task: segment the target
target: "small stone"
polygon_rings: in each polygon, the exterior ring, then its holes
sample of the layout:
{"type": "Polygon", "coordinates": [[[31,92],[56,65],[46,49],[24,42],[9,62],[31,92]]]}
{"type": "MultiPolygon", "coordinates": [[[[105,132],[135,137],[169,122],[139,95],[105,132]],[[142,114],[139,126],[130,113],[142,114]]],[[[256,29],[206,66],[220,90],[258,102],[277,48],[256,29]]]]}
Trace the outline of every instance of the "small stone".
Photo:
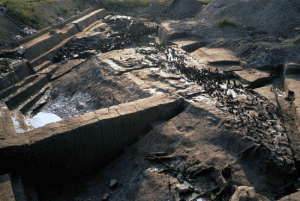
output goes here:
{"type": "Polygon", "coordinates": [[[18,35],[14,35],[13,37],[12,35],[12,40],[18,41],[22,39],[22,36],[18,35]]]}
{"type": "Polygon", "coordinates": [[[59,22],[63,22],[65,20],[61,17],[58,17],[57,20],[59,22]]]}
{"type": "Polygon", "coordinates": [[[177,177],[178,181],[181,183],[185,182],[184,181],[184,178],[182,174],[179,174],[177,177]]]}
{"type": "Polygon", "coordinates": [[[109,199],[110,198],[110,194],[105,194],[102,198],[103,201],[105,201],[109,199]]]}
{"type": "Polygon", "coordinates": [[[184,164],[181,164],[178,166],[178,170],[182,173],[184,173],[185,169],[185,168],[184,164]]]}
{"type": "Polygon", "coordinates": [[[188,186],[182,184],[178,184],[176,187],[178,190],[179,194],[185,194],[190,190],[188,186]]]}
{"type": "Polygon", "coordinates": [[[185,180],[183,184],[188,187],[192,187],[192,185],[186,181],[185,180]]]}
{"type": "Polygon", "coordinates": [[[111,188],[115,188],[117,186],[118,182],[117,180],[113,179],[110,181],[110,186],[111,188]]]}
{"type": "Polygon", "coordinates": [[[256,194],[254,187],[243,186],[239,186],[236,190],[231,199],[231,201],[256,201],[258,200],[256,194]]]}

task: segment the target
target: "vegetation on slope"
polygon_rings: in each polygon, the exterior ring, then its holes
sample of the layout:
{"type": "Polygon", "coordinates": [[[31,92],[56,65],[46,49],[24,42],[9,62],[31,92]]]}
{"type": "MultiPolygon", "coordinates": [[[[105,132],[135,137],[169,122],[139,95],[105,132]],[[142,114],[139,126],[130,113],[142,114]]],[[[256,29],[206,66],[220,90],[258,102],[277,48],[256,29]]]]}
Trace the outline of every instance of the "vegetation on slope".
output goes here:
{"type": "MultiPolygon", "coordinates": [[[[7,14],[19,22],[33,28],[37,29],[41,29],[42,25],[45,21],[44,17],[40,15],[37,11],[37,7],[42,4],[47,3],[53,3],[59,0],[0,0],[0,5],[6,8],[7,14]]],[[[134,7],[147,6],[152,2],[156,1],[157,2],[166,2],[172,0],[99,0],[99,6],[102,6],[108,9],[114,7],[125,7],[130,8],[134,7]]],[[[77,7],[73,8],[60,8],[56,13],[63,16],[67,17],[70,11],[74,9],[75,11],[79,10],[83,10],[84,7],[86,7],[85,3],[80,2],[77,7]]]]}
{"type": "Polygon", "coordinates": [[[234,20],[232,19],[225,18],[221,19],[216,22],[216,26],[221,28],[228,27],[228,26],[236,28],[242,26],[242,23],[234,20]]]}
{"type": "Polygon", "coordinates": [[[44,20],[42,16],[37,13],[36,10],[37,6],[43,3],[57,1],[55,0],[34,0],[36,1],[28,0],[0,0],[0,6],[6,7],[6,11],[8,15],[12,17],[16,20],[28,26],[32,27],[36,29],[40,29],[44,20]]]}

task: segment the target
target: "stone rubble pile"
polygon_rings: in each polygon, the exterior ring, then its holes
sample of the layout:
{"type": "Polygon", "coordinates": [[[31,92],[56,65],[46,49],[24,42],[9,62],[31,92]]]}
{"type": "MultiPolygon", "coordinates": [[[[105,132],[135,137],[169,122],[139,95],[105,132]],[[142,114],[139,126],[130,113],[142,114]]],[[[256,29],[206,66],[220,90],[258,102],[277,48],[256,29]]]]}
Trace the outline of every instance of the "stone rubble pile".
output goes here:
{"type": "Polygon", "coordinates": [[[104,21],[110,28],[103,33],[97,34],[92,36],[77,38],[60,50],[58,54],[54,58],[55,62],[61,61],[65,59],[65,58],[74,59],[88,58],[92,56],[101,52],[106,52],[119,49],[123,49],[127,45],[129,45],[140,40],[144,36],[154,34],[155,30],[146,26],[145,24],[130,17],[124,16],[110,16],[105,17],[104,21]]]}

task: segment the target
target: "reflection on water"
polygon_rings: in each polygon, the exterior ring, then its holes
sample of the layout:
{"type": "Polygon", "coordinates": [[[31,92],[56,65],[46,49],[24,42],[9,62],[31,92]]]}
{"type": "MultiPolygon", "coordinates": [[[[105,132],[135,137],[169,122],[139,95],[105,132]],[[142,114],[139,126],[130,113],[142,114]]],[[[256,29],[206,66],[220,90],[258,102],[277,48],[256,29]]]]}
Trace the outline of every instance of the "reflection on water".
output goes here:
{"type": "Polygon", "coordinates": [[[27,124],[30,124],[32,127],[37,128],[41,127],[47,124],[59,121],[62,119],[60,117],[54,114],[50,113],[41,112],[31,118],[27,118],[27,124]]]}
{"type": "Polygon", "coordinates": [[[16,117],[12,116],[12,120],[16,129],[16,133],[23,133],[27,131],[26,129],[22,128],[22,126],[21,126],[19,121],[18,121],[16,117]]]}

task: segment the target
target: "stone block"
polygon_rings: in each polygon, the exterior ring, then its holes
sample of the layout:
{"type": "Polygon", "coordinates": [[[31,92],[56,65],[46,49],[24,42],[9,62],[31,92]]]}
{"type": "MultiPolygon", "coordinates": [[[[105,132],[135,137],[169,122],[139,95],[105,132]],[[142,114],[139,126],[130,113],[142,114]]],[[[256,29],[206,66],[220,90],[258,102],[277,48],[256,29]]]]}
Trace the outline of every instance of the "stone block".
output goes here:
{"type": "Polygon", "coordinates": [[[126,146],[128,139],[127,141],[127,137],[124,131],[124,125],[122,121],[121,122],[121,117],[119,116],[117,117],[112,119],[112,121],[114,128],[113,126],[114,131],[114,135],[116,140],[117,145],[117,149],[120,150],[124,147],[126,146]]]}
{"type": "Polygon", "coordinates": [[[73,130],[67,130],[66,132],[60,133],[53,136],[53,141],[55,152],[57,156],[57,163],[56,168],[64,170],[67,170],[72,168],[72,162],[75,161],[74,158],[80,159],[81,158],[77,158],[76,155],[75,143],[73,135],[73,130]]]}
{"type": "Polygon", "coordinates": [[[231,199],[231,201],[256,201],[258,200],[256,194],[255,189],[252,187],[243,186],[239,186],[236,190],[234,194],[231,199]]]}
{"type": "Polygon", "coordinates": [[[74,24],[75,24],[79,32],[83,31],[86,28],[91,24],[96,21],[102,18],[104,18],[104,16],[108,14],[107,13],[104,9],[99,9],[77,20],[72,22],[74,24]]]}
{"type": "Polygon", "coordinates": [[[56,166],[57,162],[56,150],[55,149],[53,137],[49,137],[36,141],[34,140],[30,142],[30,146],[33,153],[33,161],[31,161],[30,166],[35,169],[45,170],[50,171],[56,166]]]}
{"type": "Polygon", "coordinates": [[[7,201],[15,201],[15,198],[12,186],[12,184],[10,176],[7,174],[3,175],[0,175],[0,200],[7,201]]]}
{"type": "Polygon", "coordinates": [[[128,103],[120,104],[118,108],[116,108],[117,112],[121,115],[131,114],[136,112],[138,111],[137,108],[137,104],[136,106],[135,102],[132,102],[128,103]]]}
{"type": "Polygon", "coordinates": [[[123,125],[124,131],[124,133],[126,137],[126,142],[125,146],[129,145],[135,142],[135,135],[132,131],[131,125],[130,114],[126,114],[128,115],[123,115],[120,117],[123,125]]]}
{"type": "Polygon", "coordinates": [[[160,113],[159,106],[152,106],[154,107],[147,108],[140,111],[141,116],[143,120],[143,124],[147,125],[152,123],[153,122],[157,120],[159,120],[160,113]]]}
{"type": "Polygon", "coordinates": [[[141,111],[137,109],[137,106],[134,101],[130,103],[120,104],[118,108],[116,108],[116,111],[120,114],[121,118],[122,123],[123,121],[125,136],[126,134],[128,142],[127,144],[129,144],[133,143],[138,135],[142,134],[143,128],[145,125],[145,124],[141,116],[141,111]]]}
{"type": "Polygon", "coordinates": [[[158,110],[159,108],[159,120],[166,120],[171,118],[177,115],[182,108],[183,110],[184,99],[182,98],[178,99],[165,99],[163,103],[159,105],[158,110]]]}
{"type": "Polygon", "coordinates": [[[288,63],[284,65],[284,73],[287,74],[300,74],[300,64],[292,63],[288,63]]]}
{"type": "Polygon", "coordinates": [[[104,153],[106,157],[117,152],[118,144],[118,143],[116,140],[116,138],[114,132],[114,125],[111,119],[109,118],[107,119],[102,119],[100,122],[102,130],[103,136],[103,153],[104,153]]]}
{"type": "Polygon", "coordinates": [[[84,122],[82,126],[79,129],[81,134],[84,152],[85,152],[85,157],[88,158],[92,159],[102,155],[103,151],[103,136],[102,129],[100,124],[99,119],[95,118],[92,119],[84,122]]]}

